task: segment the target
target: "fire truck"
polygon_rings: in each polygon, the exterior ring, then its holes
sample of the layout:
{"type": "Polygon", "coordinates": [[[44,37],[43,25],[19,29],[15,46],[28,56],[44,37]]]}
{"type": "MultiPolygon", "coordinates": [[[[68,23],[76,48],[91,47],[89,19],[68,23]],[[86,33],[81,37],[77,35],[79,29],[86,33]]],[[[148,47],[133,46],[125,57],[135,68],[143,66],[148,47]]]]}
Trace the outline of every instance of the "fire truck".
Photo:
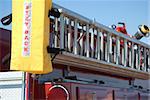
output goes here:
{"type": "MultiPolygon", "coordinates": [[[[31,50],[34,49],[31,45],[35,43],[32,40],[28,41],[28,36],[32,36],[32,38],[36,39],[33,35],[34,33],[28,34],[27,30],[34,30],[34,24],[33,26],[34,19],[32,19],[32,23],[30,23],[30,17],[36,17],[40,20],[44,20],[41,13],[40,17],[34,16],[34,12],[38,9],[42,9],[42,7],[36,9],[32,8],[32,13],[29,12],[31,11],[30,7],[34,7],[37,2],[33,0],[34,1],[27,0],[22,2],[28,1],[25,3],[23,3],[24,8],[24,16],[19,15],[15,9],[11,14],[1,19],[3,25],[8,25],[12,22],[12,30],[8,30],[0,27],[0,100],[150,100],[150,89],[149,85],[150,73],[150,45],[139,41],[140,38],[145,37],[144,33],[149,33],[149,28],[145,25],[139,27],[139,31],[136,33],[135,38],[129,36],[118,31],[113,28],[113,29],[83,16],[70,10],[53,3],[51,7],[46,14],[48,24],[45,24],[39,28],[36,27],[40,34],[42,28],[48,27],[49,31],[44,31],[48,39],[49,44],[45,46],[47,47],[42,49],[46,50],[46,55],[52,58],[47,62],[52,63],[45,72],[39,71],[37,66],[39,66],[40,60],[36,60],[36,66],[29,68],[26,64],[31,65],[35,59],[40,58],[40,54],[45,53],[44,51],[37,54],[37,52],[33,55],[31,50]],[[13,57],[15,54],[20,52],[26,60],[29,56],[35,56],[27,62],[23,62],[22,58],[16,58],[20,56],[13,57]],[[27,42],[31,43],[30,48],[24,49],[29,45],[23,44],[20,46],[24,51],[18,50],[20,49],[18,44],[21,43],[25,43],[27,42]],[[28,26],[19,27],[19,18],[22,18],[23,22],[28,26]],[[22,70],[18,68],[23,68],[24,65],[28,67],[22,70]],[[21,33],[21,38],[19,43],[19,34],[17,33],[21,33]],[[15,65],[16,63],[18,67],[15,68],[11,65],[15,65]],[[16,60],[15,64],[12,64],[14,58],[16,60]],[[30,28],[30,24],[32,24],[32,29],[30,28]],[[33,68],[31,72],[29,71],[33,68]],[[22,31],[15,31],[20,30],[22,31]]],[[[21,7],[19,3],[16,4],[14,0],[13,5],[14,8],[18,6],[21,7]]],[[[40,42],[35,45],[38,46],[47,42],[40,42]]],[[[46,39],[41,36],[36,38],[37,40],[41,38],[46,39]]],[[[40,0],[45,2],[46,6],[46,0],[40,0]]],[[[41,48],[37,47],[36,46],[36,50],[41,48]]],[[[37,10],[40,12],[41,10],[37,10]]],[[[36,34],[38,34],[37,30],[36,34]]]]}

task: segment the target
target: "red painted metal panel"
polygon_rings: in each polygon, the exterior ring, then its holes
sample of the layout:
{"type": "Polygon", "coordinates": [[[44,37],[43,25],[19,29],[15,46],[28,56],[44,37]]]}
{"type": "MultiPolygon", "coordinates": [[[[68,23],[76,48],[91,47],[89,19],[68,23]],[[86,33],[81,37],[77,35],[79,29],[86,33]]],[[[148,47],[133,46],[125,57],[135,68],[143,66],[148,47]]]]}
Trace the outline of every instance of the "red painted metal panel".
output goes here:
{"type": "Polygon", "coordinates": [[[133,90],[132,91],[128,91],[124,89],[125,90],[116,90],[115,93],[115,100],[139,100],[138,92],[133,90]]]}
{"type": "Polygon", "coordinates": [[[107,87],[99,86],[91,84],[74,83],[70,82],[64,82],[56,83],[46,82],[48,83],[40,84],[36,84],[36,86],[34,90],[34,99],[37,100],[148,100],[150,97],[146,92],[146,94],[140,93],[138,92],[140,91],[132,90],[133,91],[123,88],[117,88],[107,87]]]}
{"type": "Polygon", "coordinates": [[[36,87],[35,94],[36,95],[34,99],[52,100],[95,100],[93,99],[100,100],[112,100],[113,96],[112,89],[103,87],[101,87],[93,85],[88,85],[76,83],[69,83],[71,82],[65,83],[56,83],[54,84],[50,82],[49,83],[45,83],[45,85],[40,84],[42,85],[41,86],[38,84],[36,85],[40,87],[36,87]],[[41,93],[45,93],[45,95],[44,95],[41,93]],[[41,94],[39,94],[39,90],[40,92],[41,94]]]}
{"type": "MultiPolygon", "coordinates": [[[[58,84],[54,84],[50,82],[43,84],[39,84],[37,83],[34,87],[34,99],[37,100],[70,100],[70,98],[69,94],[70,94],[68,90],[64,85],[58,84]]],[[[70,85],[68,84],[67,84],[65,85],[70,85]]]]}
{"type": "Polygon", "coordinates": [[[11,46],[11,31],[9,30],[5,30],[7,29],[0,28],[0,71],[4,71],[9,70],[9,62],[5,63],[4,64],[4,60],[8,58],[9,60],[10,55],[10,51],[11,47],[10,44],[11,46]]]}

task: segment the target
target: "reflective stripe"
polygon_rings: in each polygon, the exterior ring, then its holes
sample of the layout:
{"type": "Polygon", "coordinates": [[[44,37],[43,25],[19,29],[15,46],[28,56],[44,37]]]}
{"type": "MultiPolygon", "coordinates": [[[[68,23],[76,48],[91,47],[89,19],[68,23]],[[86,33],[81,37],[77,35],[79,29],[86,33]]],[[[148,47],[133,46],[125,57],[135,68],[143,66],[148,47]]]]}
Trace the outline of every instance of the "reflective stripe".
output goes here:
{"type": "Polygon", "coordinates": [[[64,90],[67,95],[67,100],[69,100],[69,92],[68,91],[64,86],[60,85],[56,85],[52,86],[49,90],[50,91],[55,88],[60,88],[64,90]]]}

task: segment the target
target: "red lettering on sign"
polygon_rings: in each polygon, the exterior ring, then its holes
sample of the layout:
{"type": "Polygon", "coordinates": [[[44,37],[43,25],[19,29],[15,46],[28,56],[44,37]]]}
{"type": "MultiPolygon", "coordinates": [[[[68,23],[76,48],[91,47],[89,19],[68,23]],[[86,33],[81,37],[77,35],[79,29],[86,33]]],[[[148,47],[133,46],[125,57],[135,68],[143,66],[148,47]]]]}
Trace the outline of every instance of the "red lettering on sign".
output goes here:
{"type": "Polygon", "coordinates": [[[26,9],[29,9],[29,6],[27,4],[26,9]]]}
{"type": "Polygon", "coordinates": [[[24,8],[24,20],[23,25],[24,23],[23,32],[23,56],[29,56],[30,54],[30,39],[31,25],[31,17],[32,17],[31,13],[32,15],[31,11],[32,11],[31,7],[32,7],[31,3],[25,3],[24,8]]]}
{"type": "Polygon", "coordinates": [[[29,37],[27,36],[26,35],[24,39],[26,40],[29,40],[29,37]]]}
{"type": "Polygon", "coordinates": [[[24,43],[25,46],[28,46],[29,43],[26,41],[24,43]]]}
{"type": "Polygon", "coordinates": [[[27,52],[28,50],[28,48],[24,48],[24,51],[27,52]]]}
{"type": "Polygon", "coordinates": [[[25,22],[25,25],[28,26],[28,22],[25,22]]]}
{"type": "Polygon", "coordinates": [[[29,12],[30,11],[26,9],[25,14],[28,14],[29,12]]]}
{"type": "Polygon", "coordinates": [[[27,30],[26,29],[24,33],[27,34],[30,32],[27,30]]]}

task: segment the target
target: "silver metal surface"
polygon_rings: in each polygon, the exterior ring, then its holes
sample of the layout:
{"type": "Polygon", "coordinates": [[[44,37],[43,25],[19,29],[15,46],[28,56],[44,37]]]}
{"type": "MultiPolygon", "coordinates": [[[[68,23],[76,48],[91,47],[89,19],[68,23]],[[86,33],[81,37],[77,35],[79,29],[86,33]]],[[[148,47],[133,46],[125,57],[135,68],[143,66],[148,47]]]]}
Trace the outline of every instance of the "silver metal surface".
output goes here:
{"type": "Polygon", "coordinates": [[[145,47],[143,53],[144,51],[144,69],[143,69],[146,73],[146,66],[147,68],[146,63],[146,52],[147,52],[145,47]]]}
{"type": "Polygon", "coordinates": [[[94,56],[94,31],[95,31],[93,27],[92,30],[92,31],[90,35],[91,35],[91,43],[90,43],[91,55],[92,59],[94,56]]]}
{"type": "Polygon", "coordinates": [[[107,33],[107,45],[106,43],[107,47],[107,62],[110,62],[110,57],[111,55],[110,56],[111,53],[110,51],[111,47],[110,43],[111,45],[110,41],[111,43],[111,38],[110,33],[107,33]]]}
{"type": "Polygon", "coordinates": [[[127,52],[128,48],[127,41],[128,40],[124,39],[124,66],[127,67],[128,57],[127,59],[128,54],[128,50],[127,52]]]}
{"type": "Polygon", "coordinates": [[[75,27],[74,31],[75,29],[74,34],[74,54],[77,54],[78,52],[77,37],[78,33],[77,24],[77,20],[76,18],[74,23],[75,23],[74,29],[75,27]]]}
{"type": "MultiPolygon", "coordinates": [[[[83,38],[81,38],[79,42],[81,47],[80,51],[80,55],[83,55],[84,45],[83,38]]],[[[83,37],[84,33],[83,28],[84,26],[82,24],[81,34],[80,32],[80,37],[83,37]]]]}
{"type": "Polygon", "coordinates": [[[89,24],[87,24],[86,27],[86,57],[89,57],[89,48],[90,50],[89,45],[89,24]]]}
{"type": "Polygon", "coordinates": [[[69,22],[69,26],[67,27],[69,27],[68,32],[68,50],[70,53],[71,49],[72,44],[71,46],[72,42],[72,33],[71,24],[71,20],[69,20],[68,24],[69,22]]]}
{"type": "Polygon", "coordinates": [[[134,43],[132,41],[131,48],[131,67],[134,68],[134,59],[135,61],[134,56],[134,43]]]}
{"type": "Polygon", "coordinates": [[[100,52],[101,60],[105,59],[104,58],[104,37],[102,33],[103,32],[99,32],[101,33],[100,36],[100,52]]]}
{"type": "Polygon", "coordinates": [[[116,64],[118,65],[120,61],[120,38],[118,36],[116,39],[116,64]]]}
{"type": "Polygon", "coordinates": [[[64,49],[64,18],[63,14],[61,14],[60,19],[60,48],[63,49],[64,49]]]}
{"type": "Polygon", "coordinates": [[[55,35],[54,39],[55,37],[54,42],[55,40],[54,47],[56,47],[57,49],[58,43],[58,36],[57,38],[58,30],[58,18],[55,18],[55,35]]]}
{"type": "Polygon", "coordinates": [[[140,70],[141,60],[140,62],[141,58],[140,60],[141,56],[140,46],[139,44],[137,50],[138,48],[138,67],[137,65],[138,68],[136,69],[140,70]]]}
{"type": "MultiPolygon", "coordinates": [[[[93,21],[74,12],[62,7],[55,4],[53,4],[54,9],[55,8],[62,9],[61,15],[57,22],[55,26],[55,31],[60,29],[60,40],[58,44],[60,44],[60,48],[67,50],[72,53],[76,55],[84,56],[88,58],[96,59],[99,61],[105,61],[109,63],[112,63],[126,67],[130,67],[130,69],[133,69],[140,70],[142,56],[144,57],[144,65],[145,67],[147,62],[146,59],[146,53],[144,53],[144,55],[141,55],[141,51],[140,47],[143,47],[145,51],[145,49],[150,49],[150,45],[147,44],[139,41],[124,34],[115,31],[106,26],[99,23],[94,20],[95,21],[93,21]],[[137,50],[134,49],[135,44],[137,46],[137,50]],[[67,23],[64,23],[66,20],[67,19],[67,23]],[[56,25],[59,23],[60,21],[60,25],[56,25]],[[96,39],[95,37],[96,34],[96,39]]],[[[55,39],[55,42],[58,42],[58,39],[55,39]]],[[[145,68],[143,71],[146,71],[146,66],[145,68]]],[[[56,45],[58,43],[55,43],[55,47],[56,45]]]]}
{"type": "Polygon", "coordinates": [[[100,42],[101,44],[100,37],[100,33],[98,29],[97,36],[97,59],[100,60],[100,42]]]}

